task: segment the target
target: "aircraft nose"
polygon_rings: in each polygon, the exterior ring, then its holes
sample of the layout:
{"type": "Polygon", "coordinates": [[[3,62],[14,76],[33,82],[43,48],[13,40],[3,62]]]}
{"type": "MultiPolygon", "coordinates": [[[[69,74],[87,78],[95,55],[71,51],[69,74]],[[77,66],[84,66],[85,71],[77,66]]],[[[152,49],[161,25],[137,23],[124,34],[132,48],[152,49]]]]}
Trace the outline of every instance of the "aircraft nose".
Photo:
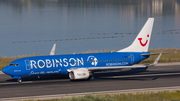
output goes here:
{"type": "Polygon", "coordinates": [[[6,74],[6,69],[4,68],[3,67],[2,72],[6,74]]]}
{"type": "Polygon", "coordinates": [[[8,67],[4,67],[2,70],[3,73],[8,74],[10,73],[8,72],[10,72],[8,67]]]}

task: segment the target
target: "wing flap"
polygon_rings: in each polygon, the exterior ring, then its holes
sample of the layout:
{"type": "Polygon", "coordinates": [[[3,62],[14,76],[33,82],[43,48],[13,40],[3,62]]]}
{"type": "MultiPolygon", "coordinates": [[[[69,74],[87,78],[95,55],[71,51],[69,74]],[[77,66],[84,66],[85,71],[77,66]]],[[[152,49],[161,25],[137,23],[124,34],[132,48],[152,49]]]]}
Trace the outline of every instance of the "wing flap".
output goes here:
{"type": "MultiPolygon", "coordinates": [[[[120,69],[133,68],[146,68],[150,66],[155,66],[158,62],[162,54],[168,54],[166,53],[153,53],[153,55],[155,55],[159,54],[159,55],[153,63],[154,64],[149,65],[151,64],[144,65],[140,65],[126,66],[119,66],[105,67],[90,67],[86,68],[90,71],[94,71],[103,70],[111,70],[120,69]]],[[[144,54],[147,55],[151,55],[149,54],[144,54]]],[[[169,51],[168,53],[170,53],[169,51]]],[[[73,69],[72,67],[71,69],[73,69]]],[[[172,53],[172,52],[171,51],[171,53],[172,53]]],[[[173,51],[173,53],[174,53],[174,52],[173,51]]],[[[141,53],[141,55],[142,55],[142,54],[141,53]]]]}
{"type": "MultiPolygon", "coordinates": [[[[160,53],[152,53],[148,54],[141,54],[141,56],[152,55],[159,55],[160,53]]],[[[164,52],[166,53],[162,53],[160,54],[166,54],[175,53],[177,52],[164,52]]]]}
{"type": "Polygon", "coordinates": [[[114,69],[112,70],[119,69],[132,68],[146,68],[148,66],[146,65],[137,65],[135,66],[120,66],[106,67],[89,67],[88,70],[90,71],[103,70],[109,70],[114,69]]]}

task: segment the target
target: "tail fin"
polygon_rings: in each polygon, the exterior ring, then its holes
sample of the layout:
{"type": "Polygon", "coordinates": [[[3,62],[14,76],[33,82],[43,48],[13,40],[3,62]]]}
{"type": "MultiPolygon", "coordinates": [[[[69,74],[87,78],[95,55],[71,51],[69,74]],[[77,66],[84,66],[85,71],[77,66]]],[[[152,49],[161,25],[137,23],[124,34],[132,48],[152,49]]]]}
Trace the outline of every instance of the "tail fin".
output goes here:
{"type": "Polygon", "coordinates": [[[138,35],[135,39],[133,43],[128,47],[118,51],[119,52],[147,52],[148,50],[149,45],[151,36],[152,28],[153,28],[154,18],[149,18],[146,23],[141,30],[138,35]]]}
{"type": "Polygon", "coordinates": [[[54,44],[50,53],[50,55],[55,55],[55,52],[56,44],[54,44]]]}

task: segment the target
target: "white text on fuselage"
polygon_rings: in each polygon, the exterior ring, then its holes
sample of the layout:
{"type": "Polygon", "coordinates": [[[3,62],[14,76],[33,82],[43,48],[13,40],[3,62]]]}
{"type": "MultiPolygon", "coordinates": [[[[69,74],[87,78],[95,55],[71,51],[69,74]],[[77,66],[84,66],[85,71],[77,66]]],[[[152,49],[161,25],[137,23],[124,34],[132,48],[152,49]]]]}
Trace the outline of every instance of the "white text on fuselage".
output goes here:
{"type": "Polygon", "coordinates": [[[44,68],[44,67],[48,68],[55,67],[68,67],[69,65],[72,66],[83,66],[84,64],[82,56],[81,59],[77,58],[73,58],[67,59],[68,58],[58,59],[49,59],[34,61],[36,60],[30,60],[30,63],[31,69],[36,68],[36,69],[40,68],[44,68]]]}
{"type": "Polygon", "coordinates": [[[121,62],[117,62],[115,63],[106,63],[106,66],[117,66],[128,65],[128,62],[124,62],[120,63],[121,62]]]}

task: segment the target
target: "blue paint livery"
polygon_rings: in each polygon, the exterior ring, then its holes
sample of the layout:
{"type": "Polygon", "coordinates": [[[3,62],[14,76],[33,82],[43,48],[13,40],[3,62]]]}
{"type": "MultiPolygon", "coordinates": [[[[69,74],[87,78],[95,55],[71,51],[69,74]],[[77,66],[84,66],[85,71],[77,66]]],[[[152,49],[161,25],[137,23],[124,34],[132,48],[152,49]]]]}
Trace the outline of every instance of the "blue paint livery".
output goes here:
{"type": "Polygon", "coordinates": [[[36,75],[55,74],[68,74],[67,69],[76,68],[82,68],[97,67],[101,67],[120,66],[130,66],[134,64],[137,64],[143,60],[148,58],[149,56],[150,55],[142,56],[140,55],[143,54],[151,54],[148,52],[127,52],[129,53],[123,52],[114,52],[110,53],[100,53],[84,54],[68,55],[64,55],[46,56],[39,56],[23,58],[13,61],[9,64],[20,64],[17,66],[13,66],[9,65],[5,67],[2,71],[7,74],[15,78],[21,77],[24,76],[36,75]],[[97,58],[97,65],[93,65],[94,59],[88,61],[88,57],[91,57],[89,56],[97,58]],[[39,68],[38,66],[39,65],[43,66],[43,64],[41,64],[41,62],[38,64],[37,63],[40,60],[44,61],[45,65],[43,68],[39,68]],[[52,61],[56,59],[59,60],[61,59],[62,61],[60,64],[52,61]],[[37,64],[30,63],[32,60],[36,62],[36,63],[37,64]],[[50,60],[52,62],[48,63],[46,62],[46,60],[50,60]],[[64,61],[63,63],[63,59],[65,59],[68,61],[64,61]],[[81,61],[77,61],[78,59],[80,60],[81,58],[81,61]],[[75,60],[76,60],[76,62],[72,61],[75,60]],[[62,65],[62,66],[60,65],[61,63],[62,65]],[[34,66],[35,64],[36,66],[36,67],[34,66]]]}
{"type": "MultiPolygon", "coordinates": [[[[135,39],[133,43],[128,47],[123,49],[116,52],[104,53],[99,53],[81,54],[61,55],[54,55],[55,47],[55,45],[53,46],[54,48],[52,49],[53,53],[51,52],[52,54],[48,56],[38,56],[22,58],[11,62],[9,65],[4,68],[3,68],[2,72],[11,76],[12,78],[17,79],[21,79],[21,77],[26,76],[30,76],[35,75],[40,76],[38,75],[59,74],[69,74],[70,79],[87,79],[89,78],[94,79],[93,74],[94,71],[101,70],[110,70],[126,68],[147,68],[147,66],[146,65],[136,66],[132,66],[133,64],[137,64],[143,60],[148,58],[150,54],[148,51],[150,40],[152,28],[153,26],[154,18],[149,18],[138,35],[135,39]]],[[[160,56],[156,59],[159,60],[160,56]]],[[[158,62],[154,62],[155,65],[158,62]]]]}

